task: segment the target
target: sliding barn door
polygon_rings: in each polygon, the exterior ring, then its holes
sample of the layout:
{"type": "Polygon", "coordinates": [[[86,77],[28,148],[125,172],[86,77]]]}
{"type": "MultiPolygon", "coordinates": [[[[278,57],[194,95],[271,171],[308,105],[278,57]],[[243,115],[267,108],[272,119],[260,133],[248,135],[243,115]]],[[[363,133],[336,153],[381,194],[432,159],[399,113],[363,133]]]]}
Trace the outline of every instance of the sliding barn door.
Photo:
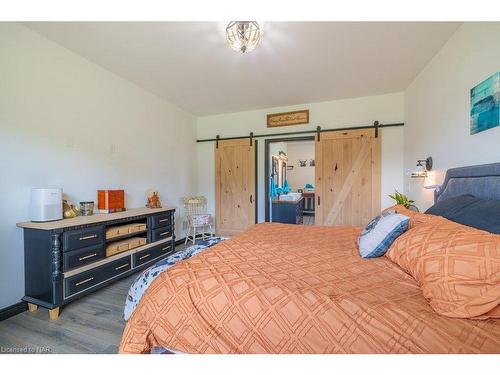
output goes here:
{"type": "Polygon", "coordinates": [[[341,132],[326,132],[320,134],[320,140],[316,139],[315,146],[316,214],[315,223],[321,225],[344,225],[365,226],[380,210],[381,150],[380,144],[381,130],[376,139],[373,129],[341,132]]]}
{"type": "Polygon", "coordinates": [[[255,187],[256,183],[255,177],[256,171],[255,158],[256,160],[256,140],[251,143],[248,138],[246,139],[219,141],[215,149],[215,190],[216,200],[215,204],[216,210],[216,231],[218,235],[225,236],[232,236],[244,230],[249,226],[255,223],[256,205],[255,199],[256,195],[255,187]]]}

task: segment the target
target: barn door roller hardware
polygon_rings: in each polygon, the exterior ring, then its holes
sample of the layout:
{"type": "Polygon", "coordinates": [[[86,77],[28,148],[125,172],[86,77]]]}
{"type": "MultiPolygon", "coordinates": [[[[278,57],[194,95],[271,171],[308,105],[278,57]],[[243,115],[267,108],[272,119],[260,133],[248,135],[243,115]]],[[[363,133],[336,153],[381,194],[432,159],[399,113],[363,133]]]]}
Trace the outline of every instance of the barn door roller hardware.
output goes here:
{"type": "Polygon", "coordinates": [[[216,138],[202,139],[198,139],[197,142],[207,142],[216,141],[216,146],[218,149],[218,141],[223,140],[232,140],[246,138],[250,138],[250,145],[252,145],[254,138],[263,138],[279,136],[299,135],[316,133],[317,139],[319,142],[320,138],[320,133],[324,132],[335,131],[344,131],[366,129],[375,129],[375,137],[378,138],[380,128],[391,127],[404,126],[404,123],[380,124],[377,120],[372,125],[352,127],[348,127],[328,129],[323,129],[318,125],[314,131],[314,129],[302,131],[291,132],[275,133],[265,134],[261,134],[255,135],[252,131],[249,135],[236,137],[229,137],[221,138],[218,134],[216,138]]]}

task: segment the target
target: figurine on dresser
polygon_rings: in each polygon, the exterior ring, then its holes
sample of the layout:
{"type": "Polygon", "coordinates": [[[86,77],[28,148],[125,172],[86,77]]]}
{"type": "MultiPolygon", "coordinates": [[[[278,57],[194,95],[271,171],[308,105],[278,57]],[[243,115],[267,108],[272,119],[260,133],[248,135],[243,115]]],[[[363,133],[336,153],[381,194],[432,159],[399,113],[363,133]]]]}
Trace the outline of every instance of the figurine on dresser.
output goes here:
{"type": "Polygon", "coordinates": [[[161,202],[160,200],[158,191],[150,191],[148,194],[147,198],[147,202],[146,207],[151,208],[161,208],[161,202]]]}

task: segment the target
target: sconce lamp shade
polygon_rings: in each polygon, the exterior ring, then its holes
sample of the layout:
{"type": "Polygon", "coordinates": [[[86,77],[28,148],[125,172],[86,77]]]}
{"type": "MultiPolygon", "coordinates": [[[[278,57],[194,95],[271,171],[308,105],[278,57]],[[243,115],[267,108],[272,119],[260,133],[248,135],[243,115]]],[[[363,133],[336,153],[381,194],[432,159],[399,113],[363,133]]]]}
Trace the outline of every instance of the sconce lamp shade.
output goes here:
{"type": "Polygon", "coordinates": [[[440,185],[436,184],[436,177],[434,171],[430,171],[425,179],[423,183],[423,186],[425,189],[439,191],[440,189],[440,185]]]}
{"type": "Polygon", "coordinates": [[[435,179],[435,175],[433,171],[429,171],[427,176],[424,180],[423,183],[423,187],[426,189],[433,189],[437,186],[436,183],[435,179]]]}
{"type": "Polygon", "coordinates": [[[440,185],[435,184],[433,185],[424,185],[425,190],[426,189],[430,189],[428,190],[432,189],[438,191],[440,190],[440,185]]]}

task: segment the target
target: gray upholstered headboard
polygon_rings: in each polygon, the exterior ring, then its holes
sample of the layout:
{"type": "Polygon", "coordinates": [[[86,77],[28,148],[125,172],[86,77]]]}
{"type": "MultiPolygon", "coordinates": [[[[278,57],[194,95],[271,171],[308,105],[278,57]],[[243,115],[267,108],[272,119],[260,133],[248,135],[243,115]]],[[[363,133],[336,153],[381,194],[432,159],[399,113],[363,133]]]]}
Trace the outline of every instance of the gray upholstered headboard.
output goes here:
{"type": "Polygon", "coordinates": [[[456,196],[466,194],[471,194],[479,198],[500,200],[500,163],[488,164],[464,167],[454,168],[448,170],[443,183],[439,190],[435,191],[435,201],[436,203],[442,200],[456,196]]]}

